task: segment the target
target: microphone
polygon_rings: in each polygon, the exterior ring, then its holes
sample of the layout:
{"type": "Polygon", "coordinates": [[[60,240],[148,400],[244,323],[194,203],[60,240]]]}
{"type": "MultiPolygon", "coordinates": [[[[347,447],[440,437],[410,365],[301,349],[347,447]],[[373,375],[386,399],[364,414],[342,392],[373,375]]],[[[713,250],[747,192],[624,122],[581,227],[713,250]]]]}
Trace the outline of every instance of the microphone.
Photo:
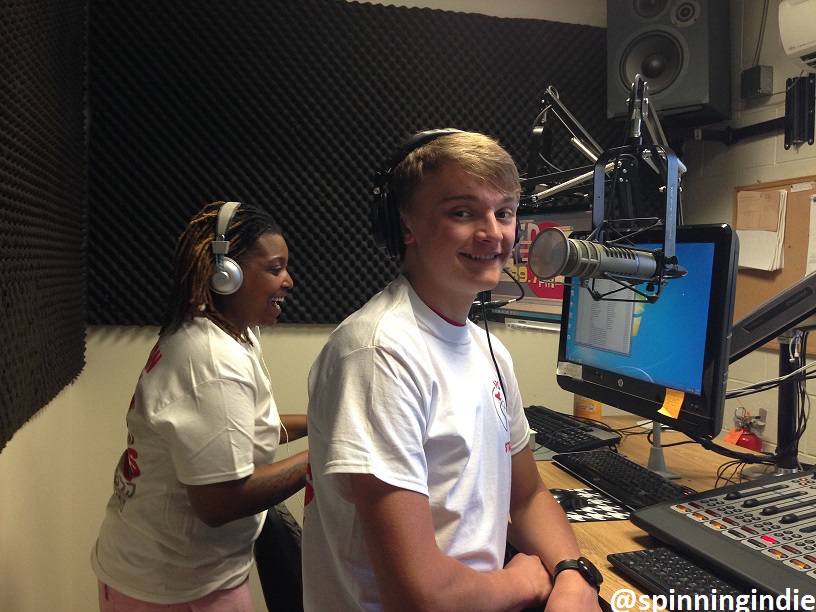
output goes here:
{"type": "Polygon", "coordinates": [[[663,263],[663,277],[668,278],[678,278],[686,275],[686,270],[677,264],[664,264],[663,259],[649,251],[616,246],[608,246],[594,241],[567,238],[561,230],[555,227],[549,227],[541,230],[530,245],[528,255],[528,264],[532,272],[540,279],[547,280],[560,276],[582,278],[601,278],[609,275],[620,276],[641,282],[653,282],[663,263]]]}

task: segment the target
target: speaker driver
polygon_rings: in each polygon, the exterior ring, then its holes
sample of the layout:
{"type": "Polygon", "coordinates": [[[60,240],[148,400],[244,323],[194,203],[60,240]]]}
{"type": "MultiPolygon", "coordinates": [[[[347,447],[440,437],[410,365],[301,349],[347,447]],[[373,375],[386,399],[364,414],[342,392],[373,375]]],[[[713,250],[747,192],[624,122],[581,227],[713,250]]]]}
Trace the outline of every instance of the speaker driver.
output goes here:
{"type": "Polygon", "coordinates": [[[678,0],[673,6],[671,12],[671,21],[677,28],[687,27],[694,24],[701,17],[701,7],[699,1],[695,0],[678,0]]]}
{"type": "Polygon", "coordinates": [[[644,18],[653,18],[659,15],[665,8],[668,3],[668,0],[634,0],[633,8],[637,15],[644,18]]]}
{"type": "Polygon", "coordinates": [[[632,41],[623,54],[620,66],[620,80],[627,88],[634,81],[636,74],[641,74],[647,83],[649,92],[655,94],[660,92],[671,86],[680,74],[683,63],[683,54],[682,49],[678,41],[668,34],[661,32],[652,32],[643,35],[632,41]]]}

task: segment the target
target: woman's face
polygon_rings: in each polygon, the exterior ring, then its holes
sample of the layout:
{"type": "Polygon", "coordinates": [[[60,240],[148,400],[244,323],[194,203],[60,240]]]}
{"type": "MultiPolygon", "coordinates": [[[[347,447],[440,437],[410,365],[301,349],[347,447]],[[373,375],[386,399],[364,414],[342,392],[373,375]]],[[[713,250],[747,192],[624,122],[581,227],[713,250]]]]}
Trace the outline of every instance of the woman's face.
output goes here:
{"type": "Polygon", "coordinates": [[[235,293],[220,298],[219,310],[237,329],[242,330],[250,326],[263,326],[274,325],[281,310],[280,304],[293,286],[293,281],[287,269],[289,256],[287,244],[280,234],[270,233],[260,236],[254,246],[237,261],[243,271],[243,283],[235,293]]]}

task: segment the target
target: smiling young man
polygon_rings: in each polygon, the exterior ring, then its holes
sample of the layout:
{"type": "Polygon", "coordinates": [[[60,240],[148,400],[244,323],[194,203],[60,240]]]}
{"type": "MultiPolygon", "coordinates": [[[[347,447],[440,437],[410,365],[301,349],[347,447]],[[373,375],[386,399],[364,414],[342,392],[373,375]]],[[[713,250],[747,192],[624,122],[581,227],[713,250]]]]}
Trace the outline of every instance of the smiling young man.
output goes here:
{"type": "Polygon", "coordinates": [[[337,328],[310,371],[308,422],[310,441],[303,547],[305,610],[518,610],[547,602],[547,611],[598,611],[597,577],[585,579],[583,571],[560,571],[581,555],[566,516],[540,479],[528,442],[528,428],[510,356],[502,344],[467,319],[477,293],[494,288],[514,245],[520,180],[513,160],[495,140],[481,134],[447,131],[415,141],[387,178],[388,204],[396,207],[403,274],[337,328]],[[503,567],[509,515],[512,521],[512,540],[521,552],[503,567]]]}

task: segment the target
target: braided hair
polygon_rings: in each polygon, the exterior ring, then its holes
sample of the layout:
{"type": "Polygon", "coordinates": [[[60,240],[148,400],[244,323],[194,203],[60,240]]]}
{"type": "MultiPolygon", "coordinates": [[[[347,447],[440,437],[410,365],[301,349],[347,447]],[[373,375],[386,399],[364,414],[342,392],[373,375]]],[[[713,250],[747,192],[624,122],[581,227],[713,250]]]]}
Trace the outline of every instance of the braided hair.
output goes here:
{"type": "MultiPolygon", "coordinates": [[[[224,202],[218,201],[206,205],[191,219],[176,243],[171,290],[162,322],[160,334],[175,332],[186,322],[198,316],[205,317],[238,341],[249,341],[246,329],[239,330],[220,313],[209,285],[215,267],[215,259],[212,249],[212,243],[216,236],[218,213],[224,202]]],[[[241,204],[237,209],[226,232],[230,244],[229,257],[237,260],[257,247],[257,242],[260,237],[267,234],[283,235],[281,228],[265,210],[250,204],[241,204]]]]}

